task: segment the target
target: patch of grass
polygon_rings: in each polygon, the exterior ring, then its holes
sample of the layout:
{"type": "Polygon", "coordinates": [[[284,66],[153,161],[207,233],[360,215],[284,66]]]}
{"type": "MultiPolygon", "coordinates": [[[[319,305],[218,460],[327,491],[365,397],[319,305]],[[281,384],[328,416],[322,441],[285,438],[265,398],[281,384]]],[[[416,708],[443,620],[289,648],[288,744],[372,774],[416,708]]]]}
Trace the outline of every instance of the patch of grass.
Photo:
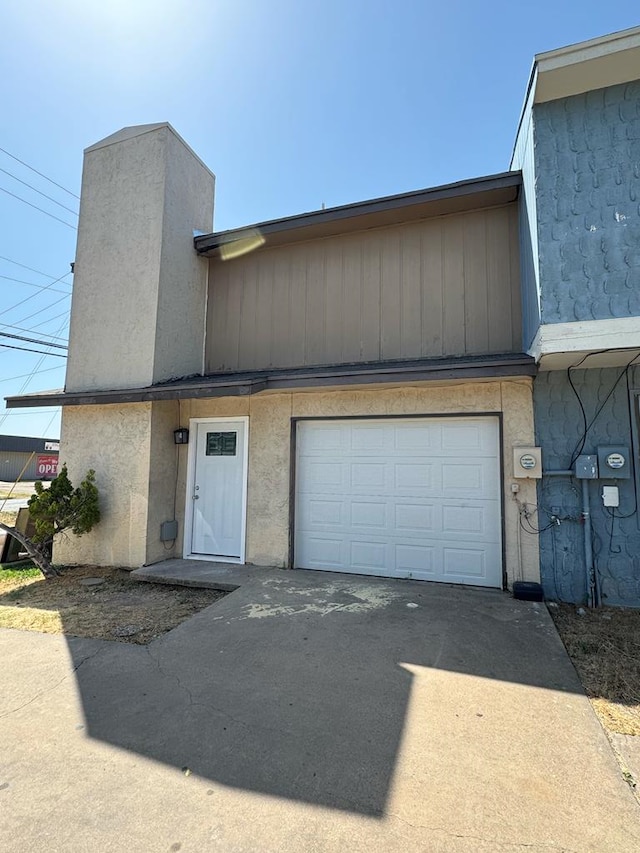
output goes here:
{"type": "Polygon", "coordinates": [[[17,518],[17,511],[4,511],[0,513],[0,522],[5,524],[9,526],[14,526],[17,518]]]}
{"type": "Polygon", "coordinates": [[[584,610],[582,616],[574,606],[563,604],[549,609],[557,629],[595,711],[606,729],[611,732],[634,735],[640,735],[640,610],[623,609],[606,607],[594,610],[584,610]]]}
{"type": "Polygon", "coordinates": [[[142,583],[133,580],[128,572],[117,567],[90,567],[64,568],[60,577],[47,581],[38,570],[0,570],[0,627],[144,644],[165,633],[224,596],[225,592],[142,583]],[[99,586],[85,586],[80,582],[87,577],[104,579],[99,586]]]}
{"type": "Polygon", "coordinates": [[[9,581],[14,581],[21,582],[30,578],[34,579],[43,577],[40,570],[32,565],[25,565],[25,568],[16,568],[6,569],[0,567],[0,590],[3,591],[6,589],[5,585],[9,586],[9,581]]]}

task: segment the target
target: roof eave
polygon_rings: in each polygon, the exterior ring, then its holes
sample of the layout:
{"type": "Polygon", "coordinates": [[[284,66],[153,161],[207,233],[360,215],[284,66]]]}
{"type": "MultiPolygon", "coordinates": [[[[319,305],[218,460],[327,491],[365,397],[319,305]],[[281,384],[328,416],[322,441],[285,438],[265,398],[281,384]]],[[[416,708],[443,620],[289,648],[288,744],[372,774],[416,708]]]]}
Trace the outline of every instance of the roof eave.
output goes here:
{"type": "Polygon", "coordinates": [[[444,212],[454,212],[460,209],[470,209],[514,201],[517,197],[522,181],[521,173],[516,170],[392,196],[384,197],[297,215],[280,219],[261,222],[234,229],[194,237],[194,246],[199,255],[214,256],[222,246],[242,239],[249,233],[259,233],[270,243],[283,243],[320,236],[332,236],[346,230],[365,230],[372,227],[382,227],[388,223],[385,218],[398,222],[438,215],[437,206],[444,212]]]}

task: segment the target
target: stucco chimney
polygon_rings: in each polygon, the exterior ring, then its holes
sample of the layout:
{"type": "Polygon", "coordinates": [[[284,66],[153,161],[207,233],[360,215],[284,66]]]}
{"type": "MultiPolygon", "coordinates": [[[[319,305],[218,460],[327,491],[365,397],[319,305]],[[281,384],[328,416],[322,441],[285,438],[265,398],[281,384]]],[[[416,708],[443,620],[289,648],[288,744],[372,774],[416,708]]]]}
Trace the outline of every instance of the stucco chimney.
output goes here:
{"type": "Polygon", "coordinates": [[[68,391],[102,390],[138,387],[202,371],[207,273],[207,262],[196,255],[193,246],[193,231],[212,232],[215,178],[168,123],[125,128],[85,150],[72,308],[66,387],[68,391]]]}

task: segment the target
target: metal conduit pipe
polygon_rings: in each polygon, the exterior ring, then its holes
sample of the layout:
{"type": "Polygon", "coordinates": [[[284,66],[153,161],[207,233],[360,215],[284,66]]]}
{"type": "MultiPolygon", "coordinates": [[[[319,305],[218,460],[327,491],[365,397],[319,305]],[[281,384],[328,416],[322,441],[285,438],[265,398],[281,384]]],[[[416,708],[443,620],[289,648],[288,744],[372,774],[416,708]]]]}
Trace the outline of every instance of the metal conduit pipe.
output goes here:
{"type": "MultiPolygon", "coordinates": [[[[585,567],[585,576],[587,603],[588,607],[592,608],[596,607],[600,599],[600,593],[593,564],[592,531],[589,496],[588,479],[581,479],[582,489],[582,509],[581,513],[583,522],[585,567]]],[[[543,472],[543,476],[575,476],[575,472],[571,470],[552,470],[543,472]]]]}

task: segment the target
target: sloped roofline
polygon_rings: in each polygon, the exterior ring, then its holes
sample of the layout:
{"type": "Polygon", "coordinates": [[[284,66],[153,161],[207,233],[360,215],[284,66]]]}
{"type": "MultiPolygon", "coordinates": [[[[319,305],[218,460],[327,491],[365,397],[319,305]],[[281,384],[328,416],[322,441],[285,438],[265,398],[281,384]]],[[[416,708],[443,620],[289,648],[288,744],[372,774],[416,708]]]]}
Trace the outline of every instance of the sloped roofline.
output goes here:
{"type": "Polygon", "coordinates": [[[377,198],[273,220],[265,221],[233,229],[194,237],[195,250],[202,255],[214,256],[222,246],[244,238],[249,233],[262,235],[271,245],[329,236],[349,231],[385,226],[389,224],[508,203],[516,200],[522,180],[519,170],[501,173],[386,197],[377,198]]]}

